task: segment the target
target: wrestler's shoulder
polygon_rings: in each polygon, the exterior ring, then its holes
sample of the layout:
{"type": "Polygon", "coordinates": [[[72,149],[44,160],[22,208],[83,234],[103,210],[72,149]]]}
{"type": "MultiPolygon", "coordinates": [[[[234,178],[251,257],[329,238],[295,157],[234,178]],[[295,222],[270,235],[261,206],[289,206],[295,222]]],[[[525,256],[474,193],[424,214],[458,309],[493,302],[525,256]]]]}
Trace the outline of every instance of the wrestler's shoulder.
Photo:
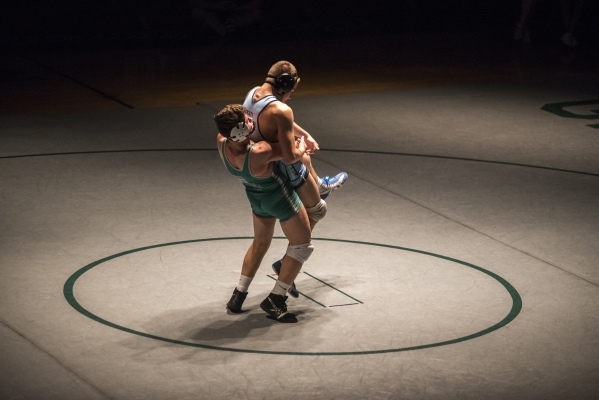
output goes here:
{"type": "Polygon", "coordinates": [[[278,101],[274,102],[272,102],[268,107],[268,111],[269,111],[274,114],[282,114],[280,115],[292,114],[292,109],[286,104],[282,102],[278,101]]]}
{"type": "Polygon", "coordinates": [[[259,142],[255,142],[253,146],[252,151],[256,153],[261,153],[271,151],[272,147],[269,142],[265,141],[261,141],[259,142]]]}

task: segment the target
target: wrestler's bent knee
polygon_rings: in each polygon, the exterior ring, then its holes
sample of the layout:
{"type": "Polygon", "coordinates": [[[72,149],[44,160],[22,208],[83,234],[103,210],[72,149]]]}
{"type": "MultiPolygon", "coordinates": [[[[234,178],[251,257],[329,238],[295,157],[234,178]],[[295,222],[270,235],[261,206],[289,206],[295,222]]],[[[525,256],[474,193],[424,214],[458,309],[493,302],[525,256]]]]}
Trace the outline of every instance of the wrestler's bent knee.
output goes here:
{"type": "Polygon", "coordinates": [[[298,261],[302,264],[306,262],[310,257],[312,253],[314,248],[311,242],[299,245],[289,245],[286,252],[286,255],[298,261]]]}
{"type": "Polygon", "coordinates": [[[315,206],[314,207],[306,208],[306,212],[307,212],[309,218],[315,221],[319,221],[325,217],[327,212],[327,205],[325,201],[321,199],[319,203],[315,206]]]}

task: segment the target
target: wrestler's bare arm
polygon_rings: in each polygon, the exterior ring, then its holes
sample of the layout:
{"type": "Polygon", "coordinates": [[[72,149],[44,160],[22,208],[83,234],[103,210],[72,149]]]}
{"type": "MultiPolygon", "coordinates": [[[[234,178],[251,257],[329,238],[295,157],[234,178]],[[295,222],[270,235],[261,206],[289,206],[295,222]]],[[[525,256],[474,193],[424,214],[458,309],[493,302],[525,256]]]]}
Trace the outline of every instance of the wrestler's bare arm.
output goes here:
{"type": "Polygon", "coordinates": [[[320,149],[318,144],[310,134],[306,130],[301,127],[294,121],[293,128],[294,126],[294,135],[297,137],[303,137],[306,143],[307,149],[307,154],[312,154],[320,149]]]}
{"type": "MultiPolygon", "coordinates": [[[[250,158],[252,173],[258,176],[267,175],[266,173],[269,169],[268,164],[273,161],[280,161],[283,157],[281,149],[278,143],[269,143],[265,141],[262,141],[255,144],[252,149],[252,157],[250,158]]],[[[298,151],[304,153],[306,149],[305,139],[301,138],[296,141],[296,147],[298,151]]]]}
{"type": "MultiPolygon", "coordinates": [[[[283,159],[283,154],[279,143],[270,143],[265,141],[261,141],[254,144],[253,153],[259,154],[259,160],[265,164],[272,161],[278,161],[283,159]]],[[[295,141],[295,146],[298,151],[303,153],[306,149],[306,145],[303,138],[300,138],[295,141]]]]}
{"type": "Polygon", "coordinates": [[[280,145],[284,161],[290,164],[300,160],[304,153],[297,148],[295,142],[293,115],[292,109],[283,103],[277,102],[273,104],[272,116],[276,124],[278,141],[280,145]]]}

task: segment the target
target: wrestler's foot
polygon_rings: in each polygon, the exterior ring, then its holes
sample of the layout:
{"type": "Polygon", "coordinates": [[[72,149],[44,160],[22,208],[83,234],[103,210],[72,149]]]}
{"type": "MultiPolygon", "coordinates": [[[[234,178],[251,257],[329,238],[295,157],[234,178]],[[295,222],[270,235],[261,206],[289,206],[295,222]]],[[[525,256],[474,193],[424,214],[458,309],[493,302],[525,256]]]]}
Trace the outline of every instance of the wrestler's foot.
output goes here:
{"type": "MultiPolygon", "coordinates": [[[[295,283],[293,282],[288,292],[291,297],[297,298],[299,297],[299,293],[297,290],[295,283]]],[[[272,264],[272,268],[277,275],[279,275],[282,264],[282,259],[281,259],[272,264]]]]}
{"type": "Polygon", "coordinates": [[[269,315],[266,317],[283,323],[294,323],[298,322],[295,314],[287,312],[287,307],[285,302],[287,298],[287,296],[278,295],[270,293],[268,297],[260,304],[260,307],[269,315]]]}
{"type": "Polygon", "coordinates": [[[333,177],[326,176],[323,178],[321,178],[321,182],[319,186],[319,190],[321,199],[326,199],[330,193],[334,190],[338,189],[340,187],[346,182],[348,178],[348,174],[345,172],[341,172],[333,177]]]}
{"type": "Polygon", "coordinates": [[[244,301],[247,296],[248,292],[241,292],[236,288],[235,288],[232,296],[226,306],[228,314],[238,314],[246,312],[250,310],[242,310],[242,305],[244,301]]]}

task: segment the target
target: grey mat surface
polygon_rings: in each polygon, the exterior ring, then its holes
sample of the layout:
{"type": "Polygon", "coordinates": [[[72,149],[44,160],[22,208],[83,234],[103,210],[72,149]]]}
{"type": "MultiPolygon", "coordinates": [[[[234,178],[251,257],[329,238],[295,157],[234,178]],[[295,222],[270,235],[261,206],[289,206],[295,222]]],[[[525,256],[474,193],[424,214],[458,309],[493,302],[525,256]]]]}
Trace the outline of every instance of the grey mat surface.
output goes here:
{"type": "MultiPolygon", "coordinates": [[[[191,108],[100,112],[68,115],[4,117],[0,120],[0,295],[2,398],[116,398],[120,399],[251,398],[503,398],[591,399],[599,397],[599,249],[599,191],[598,130],[593,119],[562,117],[540,109],[544,104],[598,99],[599,83],[593,77],[581,76],[567,79],[507,85],[467,86],[335,96],[299,97],[290,101],[298,123],[314,134],[323,149],[314,156],[314,165],[322,176],[344,170],[351,174],[346,186],[329,196],[329,214],[315,229],[315,252],[296,281],[302,297],[289,301],[289,308],[300,313],[298,325],[272,324],[257,307],[272,286],[270,264],[284,252],[284,240],[275,240],[249,292],[250,314],[227,316],[224,305],[237,281],[241,259],[252,233],[250,212],[241,185],[225,171],[214,148],[215,131],[211,117],[223,104],[205,104],[191,108]],[[70,283],[79,311],[64,298],[65,282],[86,265],[91,268],[70,283]]],[[[567,109],[579,115],[596,116],[597,103],[567,109]]]]}

